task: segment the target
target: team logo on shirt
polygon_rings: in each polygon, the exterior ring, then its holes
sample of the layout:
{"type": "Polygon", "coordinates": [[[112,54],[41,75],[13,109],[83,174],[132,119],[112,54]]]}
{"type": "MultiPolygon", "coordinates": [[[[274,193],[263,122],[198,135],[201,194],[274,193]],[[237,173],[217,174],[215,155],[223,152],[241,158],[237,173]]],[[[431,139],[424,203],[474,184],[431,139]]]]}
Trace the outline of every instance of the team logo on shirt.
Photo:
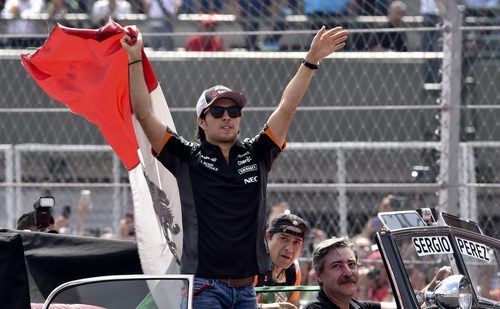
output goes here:
{"type": "Polygon", "coordinates": [[[253,164],[251,165],[245,166],[239,169],[238,168],[238,173],[241,175],[248,172],[255,171],[257,170],[257,164],[253,164]]]}
{"type": "Polygon", "coordinates": [[[245,153],[237,155],[238,158],[240,158],[250,155],[250,153],[251,152],[247,151],[245,153]]]}
{"type": "Polygon", "coordinates": [[[218,168],[214,166],[214,164],[209,162],[203,161],[201,161],[201,165],[202,164],[207,168],[209,169],[217,172],[218,170],[218,168]]]}
{"type": "Polygon", "coordinates": [[[237,163],[238,166],[248,163],[252,161],[252,158],[249,156],[246,157],[242,160],[238,160],[237,163]]]}
{"type": "Polygon", "coordinates": [[[244,179],[244,184],[247,184],[254,183],[258,182],[258,176],[254,176],[250,177],[244,179]]]}
{"type": "Polygon", "coordinates": [[[206,156],[202,154],[200,155],[201,159],[206,160],[213,162],[216,162],[217,160],[217,158],[216,157],[212,157],[206,156]]]}

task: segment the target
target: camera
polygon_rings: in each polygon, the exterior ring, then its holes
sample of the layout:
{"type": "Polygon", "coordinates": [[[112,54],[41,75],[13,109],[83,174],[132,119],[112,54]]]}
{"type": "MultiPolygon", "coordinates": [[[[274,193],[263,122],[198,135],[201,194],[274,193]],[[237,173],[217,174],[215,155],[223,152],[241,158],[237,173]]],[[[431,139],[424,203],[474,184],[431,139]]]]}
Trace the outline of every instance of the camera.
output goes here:
{"type": "Polygon", "coordinates": [[[369,270],[366,275],[367,275],[368,278],[373,280],[377,279],[377,278],[380,274],[381,270],[378,268],[372,266],[372,267],[369,268],[369,270]]]}
{"type": "Polygon", "coordinates": [[[52,213],[52,209],[55,205],[55,198],[52,196],[41,196],[34,202],[33,206],[35,210],[35,215],[34,222],[36,226],[39,231],[46,231],[51,223],[52,213]]]}
{"type": "Polygon", "coordinates": [[[405,198],[400,196],[395,196],[391,198],[389,202],[389,206],[394,210],[399,210],[404,209],[405,205],[405,198]]]}

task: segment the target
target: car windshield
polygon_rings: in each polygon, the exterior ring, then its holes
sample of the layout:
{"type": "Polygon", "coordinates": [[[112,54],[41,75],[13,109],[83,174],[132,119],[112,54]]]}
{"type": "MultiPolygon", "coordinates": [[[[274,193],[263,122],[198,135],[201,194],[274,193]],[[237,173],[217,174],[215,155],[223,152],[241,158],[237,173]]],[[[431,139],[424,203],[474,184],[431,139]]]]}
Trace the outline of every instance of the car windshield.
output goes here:
{"type": "Polygon", "coordinates": [[[459,247],[462,258],[467,268],[468,275],[476,294],[480,301],[494,303],[500,306],[500,279],[498,255],[498,250],[478,241],[474,241],[463,237],[456,237],[457,243],[459,247]]]}
{"type": "Polygon", "coordinates": [[[500,297],[500,288],[499,265],[497,259],[499,250],[478,241],[477,239],[473,240],[463,236],[441,235],[407,235],[396,240],[396,244],[408,277],[414,291],[423,291],[438,273],[440,269],[448,268],[452,274],[459,274],[468,277],[471,282],[479,301],[499,305],[500,297]],[[460,255],[463,260],[466,267],[466,271],[457,265],[457,255],[460,255]],[[454,252],[452,244],[453,236],[459,249],[459,252],[454,252]]]}
{"type": "Polygon", "coordinates": [[[456,261],[453,256],[453,251],[448,236],[445,235],[441,236],[416,236],[400,239],[396,241],[398,249],[401,255],[406,272],[414,290],[419,291],[423,290],[432,280],[439,270],[444,267],[449,267],[452,269],[457,269],[456,261]]]}
{"type": "Polygon", "coordinates": [[[105,309],[124,308],[149,309],[166,308],[191,308],[187,302],[188,296],[188,291],[190,284],[188,280],[164,278],[153,279],[129,278],[113,278],[115,279],[95,280],[85,281],[80,283],[72,284],[56,292],[53,298],[48,299],[45,305],[49,308],[70,308],[70,306],[76,306],[79,308],[105,309]],[[64,305],[69,305],[69,307],[64,307],[64,305]]]}

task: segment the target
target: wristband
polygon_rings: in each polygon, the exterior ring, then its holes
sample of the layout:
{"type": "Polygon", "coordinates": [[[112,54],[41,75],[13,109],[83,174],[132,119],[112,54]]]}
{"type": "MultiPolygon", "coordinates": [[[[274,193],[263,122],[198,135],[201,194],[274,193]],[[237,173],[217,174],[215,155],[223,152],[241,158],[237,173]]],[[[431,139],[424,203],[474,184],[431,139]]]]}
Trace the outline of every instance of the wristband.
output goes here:
{"type": "Polygon", "coordinates": [[[131,61],[133,62],[128,63],[129,66],[134,64],[137,63],[142,62],[142,59],[138,59],[140,60],[131,61]]]}
{"type": "Polygon", "coordinates": [[[302,64],[304,64],[304,66],[312,70],[316,70],[320,67],[318,65],[308,62],[304,59],[303,58],[302,64]]]}

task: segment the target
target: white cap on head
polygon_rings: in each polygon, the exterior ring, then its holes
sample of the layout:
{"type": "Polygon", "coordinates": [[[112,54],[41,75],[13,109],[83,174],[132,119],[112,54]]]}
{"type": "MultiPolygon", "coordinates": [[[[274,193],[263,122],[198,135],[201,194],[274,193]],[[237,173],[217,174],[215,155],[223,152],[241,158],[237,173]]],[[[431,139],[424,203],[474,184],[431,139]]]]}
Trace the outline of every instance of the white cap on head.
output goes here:
{"type": "Polygon", "coordinates": [[[222,85],[217,85],[205,90],[201,95],[197,102],[196,107],[197,118],[199,118],[205,109],[207,108],[217,100],[221,98],[225,98],[233,100],[236,104],[242,108],[246,105],[246,99],[244,95],[240,92],[234,91],[227,87],[222,85]]]}

